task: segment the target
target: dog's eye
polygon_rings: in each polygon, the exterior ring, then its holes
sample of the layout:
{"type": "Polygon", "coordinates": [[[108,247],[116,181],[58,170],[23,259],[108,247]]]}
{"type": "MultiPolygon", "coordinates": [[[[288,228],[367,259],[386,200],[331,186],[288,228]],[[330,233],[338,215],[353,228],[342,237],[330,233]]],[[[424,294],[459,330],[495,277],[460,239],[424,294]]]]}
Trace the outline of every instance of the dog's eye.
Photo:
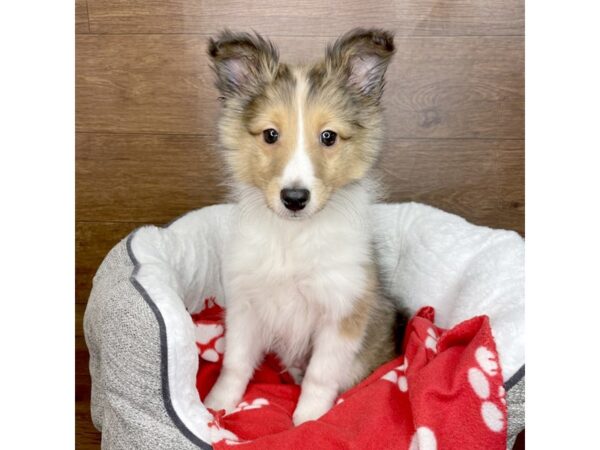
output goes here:
{"type": "Polygon", "coordinates": [[[263,131],[263,137],[266,143],[271,144],[275,143],[278,140],[279,134],[276,130],[271,128],[272,129],[267,129],[263,131]]]}
{"type": "Polygon", "coordinates": [[[336,141],[337,134],[333,131],[329,130],[326,130],[321,133],[320,138],[321,143],[326,146],[332,146],[336,141]]]}

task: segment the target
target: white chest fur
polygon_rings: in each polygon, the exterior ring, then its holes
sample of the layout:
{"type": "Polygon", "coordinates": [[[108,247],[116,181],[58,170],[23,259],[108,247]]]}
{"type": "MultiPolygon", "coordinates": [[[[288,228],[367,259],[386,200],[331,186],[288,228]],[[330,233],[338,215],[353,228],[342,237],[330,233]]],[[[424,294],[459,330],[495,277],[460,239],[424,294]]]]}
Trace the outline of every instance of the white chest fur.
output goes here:
{"type": "Polygon", "coordinates": [[[294,221],[279,218],[264,206],[247,208],[245,203],[250,199],[242,197],[224,261],[224,279],[227,298],[228,316],[242,310],[249,320],[259,323],[256,344],[267,350],[277,351],[286,365],[291,366],[304,358],[309,352],[312,333],[325,322],[337,322],[352,312],[355,303],[363,293],[367,282],[367,269],[371,260],[368,212],[369,196],[363,185],[348,187],[352,195],[334,196],[325,209],[308,220],[294,221]]]}

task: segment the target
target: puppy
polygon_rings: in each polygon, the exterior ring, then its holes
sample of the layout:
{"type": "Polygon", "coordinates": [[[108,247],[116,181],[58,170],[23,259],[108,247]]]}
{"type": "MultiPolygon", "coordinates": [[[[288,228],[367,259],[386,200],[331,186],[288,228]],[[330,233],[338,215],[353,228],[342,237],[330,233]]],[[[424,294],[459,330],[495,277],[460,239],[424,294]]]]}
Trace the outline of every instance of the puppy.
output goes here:
{"type": "Polygon", "coordinates": [[[318,418],[330,409],[338,394],[365,378],[373,369],[394,357],[394,306],[380,295],[371,239],[369,217],[374,194],[369,172],[380,150],[383,136],[381,98],[384,85],[384,74],[394,51],[393,36],[386,31],[357,29],[345,34],[325,50],[325,57],[311,65],[290,65],[280,62],[276,47],[258,34],[223,32],[209,43],[209,52],[223,104],[219,125],[219,136],[236,203],[234,224],[222,265],[227,305],[224,364],[219,378],[205,401],[206,407],[231,411],[241,399],[249,381],[265,352],[276,352],[287,369],[304,373],[299,401],[292,418],[295,425],[318,418]]]}

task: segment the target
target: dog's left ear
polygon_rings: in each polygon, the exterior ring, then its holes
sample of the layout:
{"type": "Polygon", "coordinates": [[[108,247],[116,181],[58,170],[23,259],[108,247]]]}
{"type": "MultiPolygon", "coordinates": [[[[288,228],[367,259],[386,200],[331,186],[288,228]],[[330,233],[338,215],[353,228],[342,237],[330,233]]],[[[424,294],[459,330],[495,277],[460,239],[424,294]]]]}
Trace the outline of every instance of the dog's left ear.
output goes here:
{"type": "Polygon", "coordinates": [[[326,51],[326,64],[330,72],[343,77],[349,88],[353,89],[364,95],[379,100],[384,87],[384,75],[394,51],[393,35],[388,31],[377,29],[354,29],[339,38],[333,45],[328,47],[326,51]]]}

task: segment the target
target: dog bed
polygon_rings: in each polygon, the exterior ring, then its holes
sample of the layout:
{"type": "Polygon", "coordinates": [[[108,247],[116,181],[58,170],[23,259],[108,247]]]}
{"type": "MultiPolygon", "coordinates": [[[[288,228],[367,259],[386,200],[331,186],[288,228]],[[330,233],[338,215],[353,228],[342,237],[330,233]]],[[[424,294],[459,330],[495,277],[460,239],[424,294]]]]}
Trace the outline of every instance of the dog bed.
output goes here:
{"type": "MultiPolygon", "coordinates": [[[[92,420],[102,434],[103,449],[153,448],[170,449],[217,448],[231,444],[256,447],[252,442],[245,444],[222,426],[228,417],[213,416],[201,403],[199,392],[206,391],[201,374],[219,361],[220,337],[206,330],[219,324],[211,323],[208,306],[226,306],[220,272],[222,248],[228,234],[232,205],[218,205],[189,213],[165,228],[149,226],[140,228],[112,249],[98,270],[85,314],[84,329],[90,356],[90,371],[92,378],[92,420]]],[[[501,407],[504,422],[500,431],[508,449],[524,426],[524,242],[517,233],[475,226],[458,217],[425,205],[409,204],[374,205],[372,215],[377,255],[386,291],[416,316],[408,327],[407,338],[413,333],[417,349],[420,341],[427,348],[428,338],[435,339],[437,356],[431,352],[421,365],[441,360],[444,334],[451,336],[478,320],[477,333],[468,334],[476,345],[482,335],[492,356],[475,377],[488,374],[487,389],[469,378],[463,385],[481,407],[490,400],[501,407]],[[499,361],[498,369],[488,373],[496,349],[499,361]],[[486,339],[485,328],[489,317],[489,335],[486,339]]],[[[413,366],[401,358],[381,368],[365,381],[370,388],[395,383],[401,392],[407,377],[410,403],[417,400],[409,372],[413,366]]],[[[420,426],[416,414],[413,420],[414,433],[393,448],[427,449],[437,448],[429,428],[420,426]]],[[[456,436],[473,432],[472,417],[454,413],[448,423],[456,436]]],[[[324,448],[323,434],[304,432],[301,438],[307,448],[324,448]]],[[[264,400],[256,396],[238,407],[260,415],[264,400]]],[[[323,421],[346,405],[350,407],[352,391],[341,395],[342,404],[334,407],[323,421]]],[[[474,360],[458,366],[470,377],[479,359],[474,352],[474,360]]],[[[354,448],[360,443],[351,440],[331,444],[336,448],[354,448]]],[[[285,432],[296,433],[316,427],[316,421],[285,432]]],[[[463,338],[453,340],[465,348],[470,348],[463,338]]],[[[372,420],[371,428],[379,426],[372,420]]]]}

